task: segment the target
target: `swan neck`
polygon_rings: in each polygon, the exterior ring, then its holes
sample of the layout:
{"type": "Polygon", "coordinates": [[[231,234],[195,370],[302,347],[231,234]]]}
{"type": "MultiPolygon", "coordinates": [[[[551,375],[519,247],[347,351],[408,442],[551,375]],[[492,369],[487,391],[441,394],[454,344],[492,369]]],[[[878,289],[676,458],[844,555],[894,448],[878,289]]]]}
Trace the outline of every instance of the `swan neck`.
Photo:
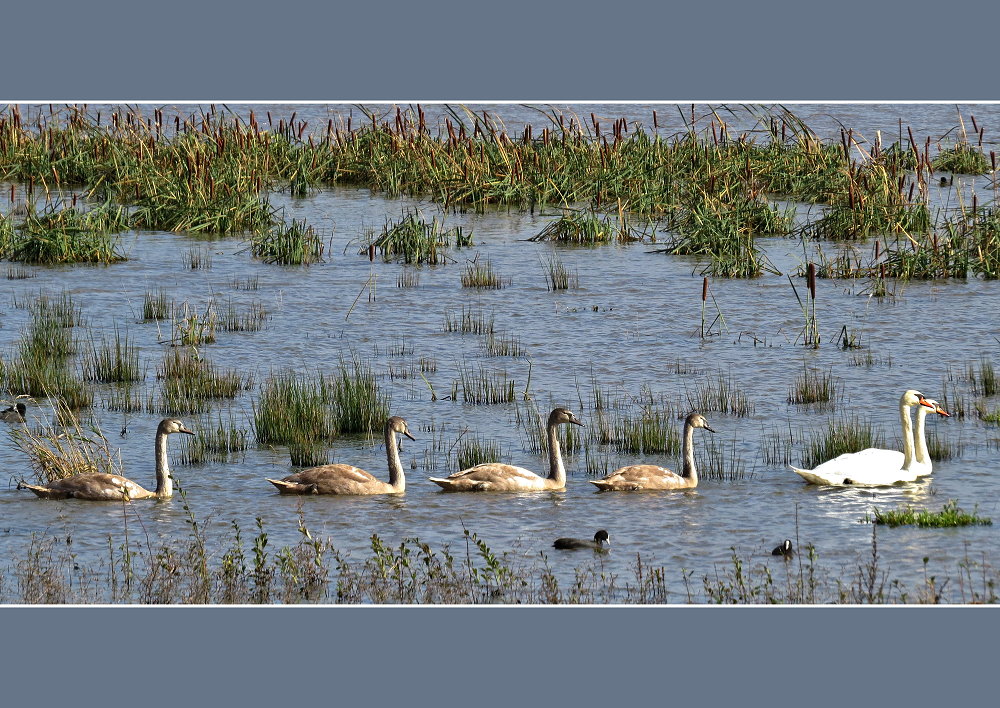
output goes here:
{"type": "Polygon", "coordinates": [[[557,423],[549,423],[547,428],[550,469],[550,473],[548,479],[555,481],[557,485],[561,486],[565,485],[566,474],[561,455],[561,449],[557,433],[557,423]]]}
{"type": "Polygon", "coordinates": [[[387,426],[385,434],[385,442],[386,446],[389,475],[389,483],[394,490],[401,491],[405,490],[405,478],[399,453],[397,436],[393,430],[387,426]]]}
{"type": "Polygon", "coordinates": [[[173,481],[170,473],[167,452],[167,439],[168,435],[158,430],[155,440],[156,472],[156,485],[155,496],[158,498],[170,498],[173,494],[173,481]]]}
{"type": "Polygon", "coordinates": [[[697,482],[698,476],[694,457],[693,442],[694,426],[686,421],[683,432],[683,439],[682,448],[683,460],[682,477],[687,478],[697,482]]]}
{"type": "Polygon", "coordinates": [[[912,423],[910,407],[901,402],[900,407],[900,418],[903,436],[904,461],[902,469],[909,469],[913,461],[914,456],[913,435],[912,423]]]}
{"type": "Polygon", "coordinates": [[[915,448],[915,458],[918,463],[924,464],[929,460],[929,456],[925,434],[925,422],[929,409],[924,406],[920,406],[917,415],[917,419],[916,428],[914,436],[915,448]]]}

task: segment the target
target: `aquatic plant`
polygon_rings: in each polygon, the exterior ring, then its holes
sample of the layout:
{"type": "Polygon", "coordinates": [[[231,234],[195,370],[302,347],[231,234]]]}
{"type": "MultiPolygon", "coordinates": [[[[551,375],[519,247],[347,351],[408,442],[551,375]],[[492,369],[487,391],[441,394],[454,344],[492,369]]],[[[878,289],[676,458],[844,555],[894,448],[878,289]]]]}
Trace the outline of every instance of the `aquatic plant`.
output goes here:
{"type": "Polygon", "coordinates": [[[803,453],[801,467],[809,469],[845,453],[854,452],[869,448],[883,448],[883,433],[874,427],[870,421],[853,416],[832,418],[827,423],[825,430],[811,433],[805,443],[805,449],[803,453]]]}
{"type": "Polygon", "coordinates": [[[963,511],[957,504],[957,500],[949,500],[944,505],[942,509],[936,512],[925,509],[916,509],[909,505],[900,509],[883,511],[873,507],[872,514],[866,514],[861,522],[885,525],[892,527],[907,525],[913,525],[924,528],[943,528],[973,525],[992,525],[991,519],[979,516],[976,508],[971,513],[963,511]]]}
{"type": "Polygon", "coordinates": [[[401,262],[409,264],[425,263],[434,265],[448,262],[449,258],[444,251],[453,245],[457,248],[473,246],[471,231],[467,233],[459,226],[448,229],[434,216],[431,221],[426,221],[418,211],[404,211],[402,216],[397,222],[387,218],[380,231],[368,230],[358,253],[373,256],[379,252],[384,262],[401,262]]]}
{"type": "Polygon", "coordinates": [[[486,289],[501,289],[511,284],[511,279],[504,277],[494,269],[489,258],[479,262],[478,256],[474,260],[467,262],[465,272],[461,277],[461,283],[463,287],[486,289]]]}
{"type": "Polygon", "coordinates": [[[548,290],[553,291],[560,290],[575,289],[579,287],[579,277],[576,272],[570,273],[558,256],[559,255],[552,253],[543,264],[546,277],[546,286],[548,290]]]}
{"type": "Polygon", "coordinates": [[[237,425],[231,413],[224,420],[222,414],[218,415],[214,425],[194,425],[196,435],[184,438],[179,456],[181,464],[195,465],[212,461],[217,462],[227,462],[233,459],[242,459],[249,447],[250,429],[237,425]]]}
{"type": "Polygon", "coordinates": [[[462,305],[458,313],[450,309],[445,312],[444,331],[449,332],[457,332],[463,334],[469,333],[485,335],[493,333],[495,317],[493,312],[486,314],[482,307],[475,307],[462,305]]]}
{"type": "Polygon", "coordinates": [[[131,226],[127,210],[107,204],[88,211],[80,211],[73,207],[60,208],[56,203],[47,204],[38,212],[33,203],[29,203],[26,215],[19,225],[0,228],[0,257],[13,261],[43,265],[86,262],[108,264],[125,260],[125,256],[118,249],[118,232],[126,230],[131,226]]]}
{"type": "Polygon", "coordinates": [[[303,221],[293,219],[291,224],[276,224],[264,231],[252,233],[249,248],[253,256],[267,263],[285,265],[308,265],[323,261],[325,245],[312,226],[303,221]]]}
{"type": "Polygon", "coordinates": [[[837,389],[835,379],[830,371],[824,373],[808,367],[804,367],[802,375],[797,377],[792,387],[789,391],[788,402],[796,404],[804,404],[825,403],[834,400],[837,395],[837,389]]]}
{"type": "Polygon", "coordinates": [[[301,444],[305,441],[315,442],[332,440],[337,432],[333,412],[327,404],[328,390],[325,380],[320,376],[299,374],[289,371],[280,371],[268,375],[261,384],[259,396],[253,406],[254,431],[258,443],[262,445],[280,445],[301,444]]]}
{"type": "Polygon", "coordinates": [[[81,368],[84,380],[108,383],[128,383],[142,381],[145,377],[139,361],[138,347],[129,340],[128,331],[122,332],[115,326],[113,338],[108,338],[102,335],[99,342],[91,338],[90,349],[84,353],[81,363],[81,368]]]}

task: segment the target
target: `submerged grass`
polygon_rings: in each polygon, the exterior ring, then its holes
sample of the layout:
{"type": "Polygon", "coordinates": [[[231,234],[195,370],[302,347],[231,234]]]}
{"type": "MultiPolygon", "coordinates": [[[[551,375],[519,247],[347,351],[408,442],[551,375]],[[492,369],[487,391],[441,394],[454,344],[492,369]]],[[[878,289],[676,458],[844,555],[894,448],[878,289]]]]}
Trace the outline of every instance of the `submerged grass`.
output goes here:
{"type": "Polygon", "coordinates": [[[801,375],[797,377],[789,392],[788,401],[795,404],[810,404],[831,402],[837,395],[837,387],[832,372],[823,372],[806,367],[801,375]]]}
{"type": "Polygon", "coordinates": [[[501,289],[511,285],[511,279],[504,277],[494,269],[489,257],[480,263],[477,256],[474,260],[467,262],[465,272],[461,277],[462,287],[486,289],[501,289]]]}

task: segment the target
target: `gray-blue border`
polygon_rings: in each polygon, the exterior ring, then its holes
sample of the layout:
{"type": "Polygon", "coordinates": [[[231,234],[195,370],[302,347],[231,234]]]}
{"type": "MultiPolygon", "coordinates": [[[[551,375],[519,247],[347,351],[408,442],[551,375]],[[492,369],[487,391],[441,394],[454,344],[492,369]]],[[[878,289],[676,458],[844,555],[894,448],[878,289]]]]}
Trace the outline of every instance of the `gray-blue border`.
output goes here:
{"type": "MultiPolygon", "coordinates": [[[[57,101],[509,100],[996,100],[994,36],[998,9],[972,2],[769,2],[656,3],[537,2],[312,3],[122,2],[51,2],[3,8],[5,73],[0,83],[0,100],[57,101]]],[[[158,704],[225,700],[227,705],[276,705],[301,700],[374,704],[436,702],[491,705],[518,703],[631,704],[646,700],[714,705],[735,699],[753,703],[970,702],[988,698],[995,610],[972,608],[475,608],[0,608],[4,631],[0,660],[6,703],[20,705],[61,701],[158,704]]]]}

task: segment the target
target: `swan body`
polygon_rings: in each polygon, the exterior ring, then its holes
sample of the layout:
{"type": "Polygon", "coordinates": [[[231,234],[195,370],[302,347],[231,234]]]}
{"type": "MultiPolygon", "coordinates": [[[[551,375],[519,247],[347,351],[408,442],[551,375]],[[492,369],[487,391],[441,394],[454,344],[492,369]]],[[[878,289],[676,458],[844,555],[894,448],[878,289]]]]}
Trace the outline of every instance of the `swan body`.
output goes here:
{"type": "Polygon", "coordinates": [[[415,440],[409,431],[405,419],[394,415],[385,422],[385,436],[389,473],[389,482],[382,481],[365,471],[347,464],[336,464],[317,466],[286,477],[280,480],[268,479],[282,494],[380,495],[405,493],[405,477],[400,459],[396,434],[402,434],[410,439],[415,440]]]}
{"type": "Polygon", "coordinates": [[[17,402],[16,404],[0,412],[0,421],[11,423],[22,423],[25,421],[26,409],[26,405],[21,402],[17,402]]]}
{"type": "Polygon", "coordinates": [[[553,548],[567,550],[589,548],[589,549],[605,551],[610,544],[610,539],[609,534],[606,530],[602,529],[595,533],[593,540],[572,538],[559,538],[554,541],[553,548]]]}
{"type": "MultiPolygon", "coordinates": [[[[916,465],[910,409],[917,404],[923,409],[936,411],[939,407],[923,396],[920,392],[910,389],[900,397],[899,410],[904,452],[870,447],[858,452],[846,453],[825,462],[810,470],[790,467],[809,483],[836,486],[854,485],[859,486],[884,486],[913,481],[922,474],[928,474],[920,464],[916,465]]],[[[921,449],[926,451],[921,417],[921,449]]],[[[929,457],[926,462],[926,469],[930,469],[929,457]]]]}
{"type": "Polygon", "coordinates": [[[702,428],[715,433],[701,413],[693,412],[685,420],[683,434],[683,471],[680,475],[664,467],[646,464],[625,466],[599,480],[587,480],[603,491],[666,490],[692,488],[697,486],[698,478],[693,451],[693,433],[695,428],[702,428]]]}
{"type": "Polygon", "coordinates": [[[170,475],[167,456],[167,436],[174,433],[196,434],[186,428],[180,420],[172,418],[161,420],[158,426],[155,440],[157,485],[155,491],[149,491],[132,481],[120,475],[100,473],[90,474],[81,474],[58,480],[46,485],[32,485],[21,481],[18,485],[18,489],[27,488],[41,498],[48,499],[62,499],[73,498],[92,501],[119,501],[154,498],[165,499],[172,496],[172,479],[170,475]]]}
{"type": "Polygon", "coordinates": [[[484,463],[455,473],[445,478],[428,478],[447,491],[484,491],[507,492],[558,490],[565,489],[565,470],[561,456],[561,450],[556,430],[558,425],[568,423],[581,426],[583,425],[572,412],[564,408],[555,408],[550,414],[547,425],[550,472],[549,477],[542,477],[525,468],[499,463],[484,463]]]}

